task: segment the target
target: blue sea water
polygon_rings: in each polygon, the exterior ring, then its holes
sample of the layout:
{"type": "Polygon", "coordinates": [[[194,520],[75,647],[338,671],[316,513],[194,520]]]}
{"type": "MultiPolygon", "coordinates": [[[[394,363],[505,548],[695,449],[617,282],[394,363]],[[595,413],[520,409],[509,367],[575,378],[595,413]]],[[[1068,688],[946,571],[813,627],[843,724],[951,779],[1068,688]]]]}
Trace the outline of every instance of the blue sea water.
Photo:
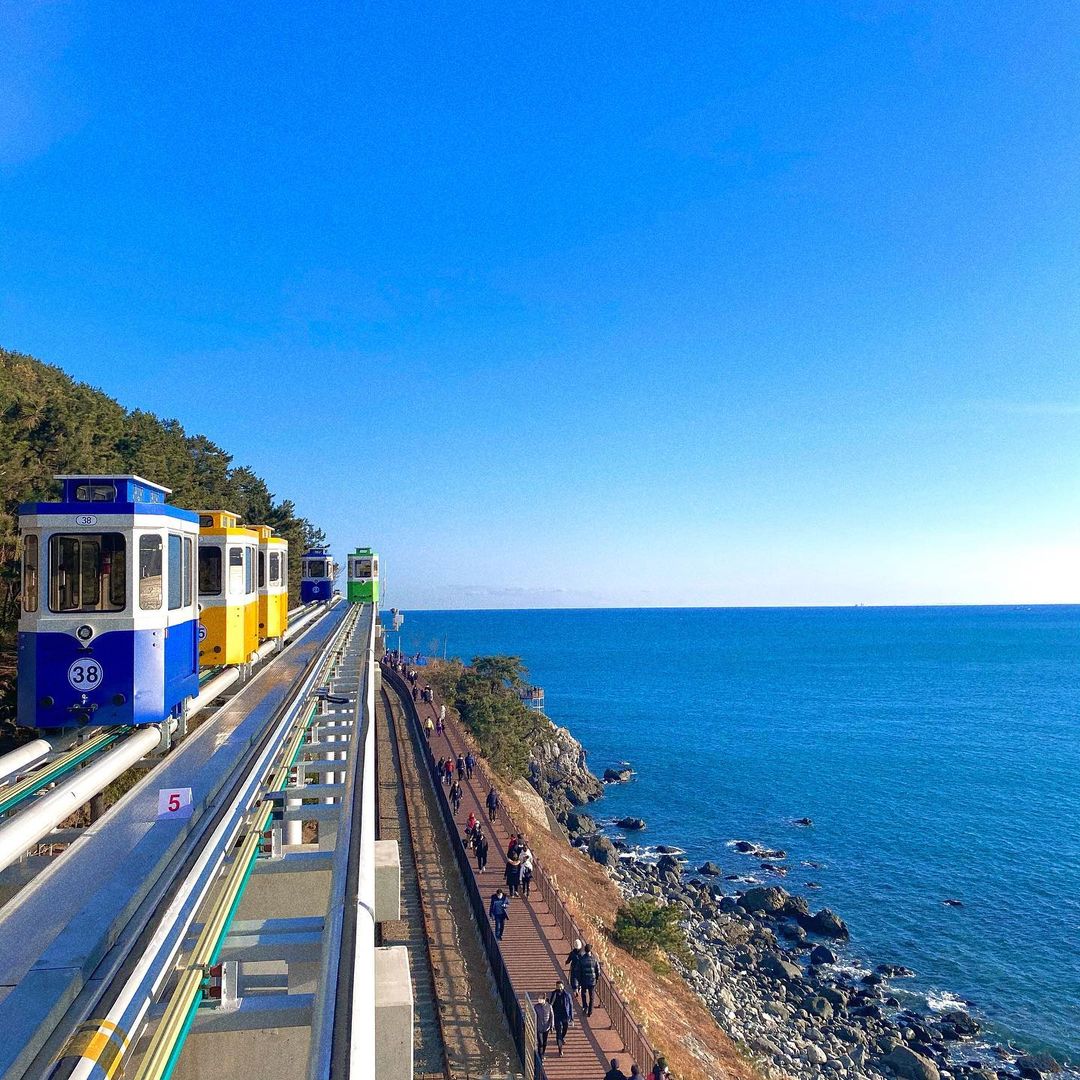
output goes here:
{"type": "Polygon", "coordinates": [[[895,962],[915,969],[919,977],[895,984],[941,1007],[962,998],[991,1023],[998,1037],[1080,1061],[1080,607],[1030,607],[743,609],[652,609],[407,612],[401,640],[405,650],[462,656],[499,653],[521,656],[545,694],[547,715],[582,739],[594,771],[628,760],[638,773],[633,783],[610,787],[593,811],[597,817],[643,816],[649,825],[640,842],[678,844],[694,865],[711,858],[727,871],[774,881],[838,912],[851,926],[850,959],[864,963],[895,962]],[[787,850],[789,874],[782,882],[728,845],[738,837],[787,850]],[[813,828],[795,827],[793,818],[812,817],[813,828]]]}

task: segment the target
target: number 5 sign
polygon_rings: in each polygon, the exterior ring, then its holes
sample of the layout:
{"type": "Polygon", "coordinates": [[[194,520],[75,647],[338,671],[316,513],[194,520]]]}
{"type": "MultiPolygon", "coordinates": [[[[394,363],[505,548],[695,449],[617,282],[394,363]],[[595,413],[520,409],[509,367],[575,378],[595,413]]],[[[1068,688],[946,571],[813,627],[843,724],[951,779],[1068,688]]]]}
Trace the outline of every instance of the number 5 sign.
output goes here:
{"type": "Polygon", "coordinates": [[[192,788],[177,788],[175,789],[160,789],[158,803],[158,819],[185,819],[192,817],[193,809],[192,788]]]}

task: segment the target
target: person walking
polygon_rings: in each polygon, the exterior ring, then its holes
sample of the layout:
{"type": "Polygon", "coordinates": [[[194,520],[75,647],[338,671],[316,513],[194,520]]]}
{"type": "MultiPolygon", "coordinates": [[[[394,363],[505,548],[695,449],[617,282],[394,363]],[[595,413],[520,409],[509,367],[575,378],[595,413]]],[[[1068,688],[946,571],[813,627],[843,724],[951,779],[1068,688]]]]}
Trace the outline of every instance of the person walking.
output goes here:
{"type": "Polygon", "coordinates": [[[631,1063],[631,1071],[628,1080],[644,1080],[644,1079],[639,1066],[635,1063],[631,1063]]]}
{"type": "Polygon", "coordinates": [[[563,1049],[569,1026],[574,1020],[573,997],[566,990],[562,980],[556,982],[555,990],[548,996],[548,1001],[552,1008],[554,1028],[559,1056],[563,1056],[563,1049]]]}
{"type": "Polygon", "coordinates": [[[502,940],[506,921],[508,920],[509,899],[500,888],[491,898],[488,913],[495,926],[495,936],[497,940],[502,940]]]}
{"type": "Polygon", "coordinates": [[[489,815],[489,821],[494,822],[496,819],[497,811],[499,804],[499,798],[494,786],[491,786],[485,800],[489,815]]]}
{"type": "Polygon", "coordinates": [[[455,780],[452,784],[450,790],[449,795],[453,810],[455,814],[459,811],[463,795],[461,784],[455,780]]]}
{"type": "Polygon", "coordinates": [[[478,826],[477,826],[474,843],[474,850],[477,866],[477,873],[483,873],[486,869],[489,846],[486,838],[478,826]]]}
{"type": "Polygon", "coordinates": [[[650,1080],[670,1080],[670,1075],[665,1058],[661,1056],[657,1060],[650,1074],[650,1080]]]}
{"type": "Polygon", "coordinates": [[[459,753],[456,762],[457,777],[459,781],[464,779],[465,769],[465,763],[464,756],[459,753]]]}
{"type": "Polygon", "coordinates": [[[505,869],[505,880],[510,892],[511,897],[517,896],[521,880],[521,866],[520,859],[515,854],[507,858],[505,869]]]}
{"type": "Polygon", "coordinates": [[[470,750],[465,756],[466,778],[471,780],[476,763],[475,757],[470,750]]]}
{"type": "Polygon", "coordinates": [[[619,1068],[617,1059],[610,1059],[610,1068],[605,1075],[604,1080],[628,1080],[626,1074],[619,1068]]]}
{"type": "Polygon", "coordinates": [[[531,885],[533,878],[533,870],[531,862],[527,864],[523,863],[521,869],[520,880],[521,896],[526,899],[530,898],[531,890],[531,885]]]}
{"type": "Polygon", "coordinates": [[[587,1018],[593,1014],[595,988],[600,972],[600,964],[592,952],[591,945],[586,944],[577,960],[577,976],[582,1012],[587,1018]]]}
{"type": "Polygon", "coordinates": [[[536,1019],[537,1051],[541,1059],[545,1056],[549,1036],[554,1027],[554,1017],[551,1004],[546,1000],[542,999],[534,1003],[534,1008],[536,1019]]]}
{"type": "Polygon", "coordinates": [[[578,961],[583,951],[583,944],[581,939],[575,939],[573,943],[573,947],[567,957],[565,962],[569,970],[569,981],[571,993],[578,991],[577,966],[578,961]]]}
{"type": "Polygon", "coordinates": [[[434,725],[432,720],[429,716],[425,725],[425,729],[428,740],[430,740],[434,731],[434,725]]]}
{"type": "Polygon", "coordinates": [[[471,843],[473,835],[477,828],[479,823],[472,811],[470,811],[465,828],[465,842],[471,843]]]}

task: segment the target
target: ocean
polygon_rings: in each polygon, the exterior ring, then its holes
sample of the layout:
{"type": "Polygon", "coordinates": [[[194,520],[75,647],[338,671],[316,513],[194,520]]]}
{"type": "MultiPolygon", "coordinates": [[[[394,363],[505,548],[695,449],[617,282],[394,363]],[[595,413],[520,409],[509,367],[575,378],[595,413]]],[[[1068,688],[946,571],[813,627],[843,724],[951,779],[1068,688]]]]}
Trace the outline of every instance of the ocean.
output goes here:
{"type": "Polygon", "coordinates": [[[648,830],[631,838],[639,844],[668,843],[685,849],[692,869],[708,858],[730,873],[780,885],[840,914],[852,930],[845,961],[866,968],[885,961],[913,968],[918,977],[893,986],[938,1010],[966,1004],[992,1027],[992,1038],[1080,1060],[1080,606],[767,609],[626,609],[405,612],[402,648],[461,657],[498,653],[520,656],[546,695],[546,713],[582,740],[594,772],[628,761],[637,775],[589,809],[600,821],[640,815],[648,830]],[[739,838],[787,851],[783,880],[731,846],[739,838]],[[792,824],[807,816],[812,828],[792,824]]]}

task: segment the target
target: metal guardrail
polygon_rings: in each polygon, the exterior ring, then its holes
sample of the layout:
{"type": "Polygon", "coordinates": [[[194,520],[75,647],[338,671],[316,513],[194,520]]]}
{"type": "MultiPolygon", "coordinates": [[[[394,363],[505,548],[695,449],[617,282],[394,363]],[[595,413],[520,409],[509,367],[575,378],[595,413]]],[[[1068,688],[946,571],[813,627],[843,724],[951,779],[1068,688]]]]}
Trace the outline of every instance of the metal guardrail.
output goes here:
{"type": "MultiPolygon", "coordinates": [[[[444,785],[436,776],[434,755],[422,731],[416,706],[411,697],[411,689],[399,673],[384,667],[384,675],[390,678],[406,707],[418,745],[425,750],[424,756],[435,787],[439,794],[438,800],[448,827],[454,838],[453,848],[469,892],[493,970],[502,972],[512,1000],[509,1006],[498,973],[496,979],[522,1059],[526,1060],[525,1018],[520,1001],[515,993],[496,941],[451,810],[444,785]]],[[[601,969],[596,988],[597,1000],[607,1013],[629,1056],[645,1072],[651,1068],[658,1055],[639,1024],[633,1018],[623,997],[605,970],[601,969]]],[[[582,931],[566,907],[552,880],[544,871],[539,861],[534,858],[533,887],[538,890],[567,942],[590,937],[582,931]]],[[[500,799],[497,815],[511,836],[525,832],[514,822],[500,799]]],[[[535,1053],[535,1033],[528,1050],[534,1058],[535,1080],[545,1080],[542,1063],[535,1053]]],[[[473,774],[481,779],[481,785],[493,786],[490,775],[479,760],[473,774]]]]}

